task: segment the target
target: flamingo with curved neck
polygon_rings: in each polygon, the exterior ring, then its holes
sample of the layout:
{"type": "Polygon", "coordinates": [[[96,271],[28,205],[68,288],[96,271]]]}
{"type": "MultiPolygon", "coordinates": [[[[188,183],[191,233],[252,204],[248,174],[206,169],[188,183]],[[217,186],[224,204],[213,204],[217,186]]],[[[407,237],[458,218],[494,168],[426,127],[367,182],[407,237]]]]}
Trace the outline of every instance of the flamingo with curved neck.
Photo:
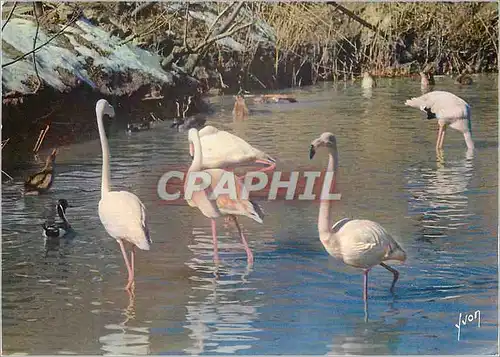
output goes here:
{"type": "MultiPolygon", "coordinates": [[[[234,182],[237,193],[236,198],[232,198],[226,194],[219,194],[215,200],[209,198],[220,181],[223,175],[229,172],[219,168],[209,169],[203,169],[203,149],[197,129],[193,128],[188,131],[188,138],[190,146],[190,150],[193,155],[193,160],[187,174],[188,178],[190,173],[203,171],[209,174],[211,178],[210,186],[203,190],[193,192],[191,199],[186,199],[188,203],[191,207],[196,207],[207,217],[211,219],[214,251],[214,262],[219,262],[216,228],[216,218],[223,216],[229,217],[234,223],[238,231],[247,254],[247,260],[249,265],[253,265],[253,255],[243,234],[237,220],[236,216],[246,216],[260,223],[263,223],[263,214],[259,206],[255,203],[242,197],[244,187],[235,175],[234,182]]],[[[185,193],[187,184],[190,180],[185,180],[185,193]]]]}
{"type": "Polygon", "coordinates": [[[115,116],[114,108],[105,100],[101,98],[96,105],[96,113],[99,133],[102,151],[102,167],[101,198],[99,202],[98,210],[100,219],[105,229],[110,236],[116,239],[120,247],[128,272],[128,282],[125,288],[131,290],[134,280],[134,272],[135,246],[142,250],[149,250],[152,242],[146,220],[146,214],[145,207],[137,196],[132,193],[125,191],[110,191],[110,178],[109,147],[103,123],[103,118],[105,114],[111,117],[115,116]],[[131,262],[129,262],[123,241],[126,241],[132,244],[131,258],[131,262]]]}
{"type": "MultiPolygon", "coordinates": [[[[330,228],[330,200],[321,198],[318,220],[318,229],[320,239],[324,247],[330,255],[342,260],[346,264],[354,267],[363,269],[364,279],[364,285],[363,298],[366,306],[368,290],[368,273],[373,266],[380,265],[390,271],[394,276],[390,291],[392,291],[399,276],[397,271],[383,262],[389,260],[406,261],[406,253],[385,229],[379,224],[373,221],[344,218],[336,223],[330,228]]],[[[338,155],[336,139],[333,134],[326,132],[312,142],[310,148],[310,159],[314,158],[317,148],[327,147],[329,158],[327,172],[335,172],[338,162],[338,155]]]]}
{"type": "MultiPolygon", "coordinates": [[[[228,169],[236,166],[256,163],[265,165],[267,166],[257,171],[265,172],[272,171],[276,168],[276,160],[264,152],[255,148],[247,142],[239,137],[226,131],[220,130],[212,126],[206,126],[198,132],[200,142],[203,148],[202,159],[202,167],[199,169],[228,169]]],[[[190,154],[193,159],[193,148],[190,146],[190,154]]]]}

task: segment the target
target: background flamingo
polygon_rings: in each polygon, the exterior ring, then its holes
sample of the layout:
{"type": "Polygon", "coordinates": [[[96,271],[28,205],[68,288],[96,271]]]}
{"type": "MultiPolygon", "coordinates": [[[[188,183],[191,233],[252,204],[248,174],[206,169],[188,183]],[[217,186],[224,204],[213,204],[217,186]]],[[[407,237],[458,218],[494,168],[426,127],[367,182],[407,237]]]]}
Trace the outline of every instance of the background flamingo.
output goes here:
{"type": "MultiPolygon", "coordinates": [[[[406,261],[406,253],[400,246],[382,226],[375,222],[367,220],[354,220],[346,218],[339,221],[329,228],[330,220],[330,201],[322,199],[320,205],[318,221],[318,227],[320,240],[329,254],[354,267],[363,269],[364,279],[364,288],[363,297],[366,308],[368,288],[368,273],[373,266],[380,265],[392,273],[394,277],[390,290],[392,291],[399,276],[398,272],[383,262],[389,260],[406,261]]],[[[338,155],[335,135],[325,132],[318,138],[312,141],[310,148],[310,158],[313,158],[317,149],[323,147],[328,148],[329,158],[326,172],[334,172],[338,164],[338,155]]]]}
{"type": "Polygon", "coordinates": [[[444,91],[432,91],[421,96],[407,100],[405,105],[419,109],[427,113],[427,119],[438,119],[439,126],[436,149],[442,149],[447,125],[459,131],[463,134],[468,149],[474,149],[474,144],[472,140],[471,114],[470,107],[467,102],[452,93],[444,91]]]}
{"type": "MultiPolygon", "coordinates": [[[[203,149],[202,161],[200,169],[210,169],[221,168],[221,169],[248,164],[256,163],[268,165],[262,171],[272,171],[276,166],[276,161],[269,155],[255,148],[239,137],[224,131],[219,130],[212,126],[206,126],[197,133],[203,149]]],[[[194,159],[192,148],[190,148],[190,155],[194,159]]]]}
{"type": "Polygon", "coordinates": [[[203,149],[198,130],[193,128],[188,131],[188,138],[190,145],[190,150],[193,154],[193,161],[188,171],[188,177],[191,172],[205,171],[211,176],[211,184],[206,190],[193,192],[191,199],[186,199],[188,203],[191,207],[197,207],[206,217],[211,218],[214,250],[214,261],[219,262],[216,229],[216,223],[215,219],[222,216],[227,216],[234,221],[236,227],[239,233],[247,255],[247,260],[249,265],[253,264],[253,255],[237,221],[236,215],[249,217],[259,223],[263,223],[263,214],[259,206],[250,200],[241,198],[243,191],[243,187],[240,181],[235,178],[235,184],[237,191],[237,198],[233,199],[224,194],[219,195],[214,201],[209,198],[223,174],[228,172],[221,169],[202,169],[203,165],[203,149]]]}
{"type": "Polygon", "coordinates": [[[143,250],[149,250],[152,242],[149,235],[149,230],[147,225],[145,207],[136,195],[126,191],[110,191],[110,182],[109,149],[103,123],[103,119],[104,113],[114,118],[115,114],[114,109],[106,100],[102,99],[96,103],[96,112],[98,127],[102,150],[103,165],[102,166],[102,175],[101,196],[98,209],[100,219],[104,227],[109,235],[116,239],[121,249],[128,272],[128,282],[126,286],[127,291],[131,289],[134,278],[134,272],[135,246],[143,250]],[[131,259],[131,263],[129,262],[123,241],[127,241],[132,244],[131,259]]]}

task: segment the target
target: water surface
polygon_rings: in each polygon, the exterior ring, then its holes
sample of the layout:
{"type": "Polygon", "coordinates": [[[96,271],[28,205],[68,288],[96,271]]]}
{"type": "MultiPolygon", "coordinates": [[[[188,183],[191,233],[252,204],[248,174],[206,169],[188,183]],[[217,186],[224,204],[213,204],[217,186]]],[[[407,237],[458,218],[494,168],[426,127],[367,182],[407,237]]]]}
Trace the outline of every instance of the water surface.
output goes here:
{"type": "Polygon", "coordinates": [[[343,199],[333,204],[333,219],[348,217],[372,219],[386,227],[406,249],[409,258],[405,264],[392,264],[401,273],[394,295],[388,291],[392,276],[379,266],[369,274],[369,321],[364,320],[361,272],[328,256],[317,237],[317,202],[261,202],[266,214],[264,225],[243,218],[239,219],[255,256],[254,268],[247,269],[245,253],[235,230],[218,221],[219,252],[222,263],[217,272],[213,264],[210,221],[197,210],[186,205],[164,205],[156,195],[156,182],[169,167],[189,164],[187,133],[175,133],[166,121],[147,132],[114,135],[110,140],[112,181],[115,189],[127,189],[139,196],[147,208],[154,249],[137,254],[135,298],[124,291],[126,272],[118,244],[106,234],[96,211],[100,195],[101,148],[98,140],[62,148],[58,158],[58,173],[50,195],[22,198],[20,192],[26,171],[15,172],[16,182],[2,188],[3,353],[59,354],[497,354],[497,193],[498,173],[497,78],[477,77],[473,86],[457,87],[450,79],[438,78],[436,89],[452,91],[472,104],[475,156],[467,156],[463,135],[451,129],[447,131],[443,156],[437,157],[434,149],[438,123],[423,119],[423,113],[403,105],[407,98],[420,95],[419,81],[382,79],[372,93],[363,93],[358,84],[328,83],[293,91],[299,103],[249,106],[254,112],[246,122],[232,122],[232,96],[212,99],[216,112],[207,123],[231,132],[278,159],[278,170],[287,171],[302,167],[325,168],[327,157],[321,152],[311,161],[307,158],[310,141],[326,130],[336,134],[340,160],[337,189],[343,199]],[[66,197],[73,207],[66,213],[77,234],[45,257],[40,227],[57,199],[66,197]],[[481,325],[462,326],[460,342],[455,327],[459,314],[481,310],[481,325]]]}

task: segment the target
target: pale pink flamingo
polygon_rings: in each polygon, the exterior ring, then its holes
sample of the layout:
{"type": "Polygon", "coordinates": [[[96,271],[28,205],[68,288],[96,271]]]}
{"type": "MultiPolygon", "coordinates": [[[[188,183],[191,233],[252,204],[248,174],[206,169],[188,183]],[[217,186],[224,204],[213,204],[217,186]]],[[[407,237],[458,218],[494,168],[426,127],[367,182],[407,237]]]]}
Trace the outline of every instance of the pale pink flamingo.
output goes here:
{"type": "MultiPolygon", "coordinates": [[[[246,165],[255,163],[268,165],[259,171],[271,171],[275,169],[276,165],[276,161],[269,155],[255,148],[239,137],[225,131],[219,130],[212,126],[206,126],[198,132],[203,150],[202,163],[201,169],[214,169],[216,168],[227,169],[231,167],[246,165]]],[[[190,148],[190,154],[193,159],[194,155],[190,148]]]]}
{"type": "MultiPolygon", "coordinates": [[[[193,192],[191,199],[186,199],[188,203],[191,207],[197,207],[206,217],[211,218],[214,252],[214,262],[219,262],[216,228],[216,223],[215,219],[222,216],[227,216],[234,221],[236,227],[239,233],[247,255],[247,260],[249,265],[253,264],[253,255],[237,221],[236,215],[246,216],[254,220],[259,223],[263,223],[263,214],[259,206],[250,200],[241,198],[244,188],[240,181],[235,177],[235,184],[237,191],[237,199],[232,199],[226,194],[221,194],[214,200],[209,198],[223,174],[229,172],[219,168],[209,169],[203,169],[203,147],[201,143],[198,130],[193,128],[188,131],[188,137],[190,148],[190,152],[193,153],[193,161],[188,171],[188,175],[192,172],[198,172],[202,171],[208,173],[211,177],[211,183],[209,187],[203,190],[193,192]]],[[[185,185],[189,182],[186,178],[185,185]]]]}
{"type": "MultiPolygon", "coordinates": [[[[364,286],[363,297],[366,307],[368,290],[368,273],[373,266],[380,265],[391,272],[394,277],[390,290],[392,291],[399,276],[399,272],[383,262],[389,260],[406,261],[406,253],[385,229],[378,223],[368,220],[349,219],[345,218],[339,221],[329,228],[330,220],[330,201],[322,198],[320,204],[318,223],[319,237],[324,247],[330,255],[342,260],[346,264],[354,267],[363,269],[364,279],[364,286]]],[[[335,135],[325,132],[318,138],[312,141],[310,148],[310,160],[314,157],[316,150],[321,147],[325,147],[330,155],[326,172],[335,172],[338,162],[338,155],[335,135]]]]}
{"type": "Polygon", "coordinates": [[[427,113],[427,119],[438,119],[439,130],[436,145],[436,149],[442,149],[446,130],[448,125],[454,129],[458,130],[463,134],[468,150],[474,149],[474,144],[472,139],[471,112],[469,104],[461,98],[449,92],[443,91],[432,91],[421,96],[407,100],[405,105],[419,109],[427,113]]]}
{"type": "Polygon", "coordinates": [[[134,280],[134,267],[135,249],[136,245],[140,250],[149,250],[152,242],[146,220],[146,214],[145,207],[137,196],[132,193],[125,191],[110,191],[110,182],[109,149],[102,118],[106,114],[113,118],[115,114],[114,109],[106,100],[102,99],[96,103],[96,111],[98,127],[102,150],[102,156],[103,160],[102,171],[101,198],[99,202],[98,211],[100,219],[105,229],[110,236],[116,239],[121,249],[128,272],[128,282],[126,286],[126,290],[130,290],[134,280]],[[123,241],[127,241],[132,244],[131,259],[131,263],[129,262],[123,241]]]}

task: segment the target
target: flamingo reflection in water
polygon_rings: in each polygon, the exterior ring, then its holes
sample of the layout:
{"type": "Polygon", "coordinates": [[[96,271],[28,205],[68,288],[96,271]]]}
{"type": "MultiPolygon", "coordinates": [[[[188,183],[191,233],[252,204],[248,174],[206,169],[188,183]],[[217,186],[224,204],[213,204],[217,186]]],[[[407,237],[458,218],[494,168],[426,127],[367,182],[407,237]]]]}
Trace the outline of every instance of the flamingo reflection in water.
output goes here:
{"type": "Polygon", "coordinates": [[[150,335],[150,327],[132,327],[127,325],[136,318],[135,303],[135,296],[132,291],[127,290],[129,298],[128,306],[124,309],[125,320],[118,324],[108,324],[104,326],[106,330],[111,332],[99,338],[99,342],[102,344],[101,349],[108,355],[147,355],[151,354],[149,337],[150,335]]]}
{"type": "Polygon", "coordinates": [[[438,151],[436,163],[436,169],[429,167],[414,167],[407,170],[407,188],[409,192],[409,210],[411,215],[417,215],[417,219],[421,228],[421,240],[430,241],[436,238],[447,236],[450,231],[456,230],[469,225],[469,217],[474,216],[468,209],[468,203],[467,188],[474,172],[473,151],[467,151],[464,159],[446,162],[442,151],[438,151]]]}

